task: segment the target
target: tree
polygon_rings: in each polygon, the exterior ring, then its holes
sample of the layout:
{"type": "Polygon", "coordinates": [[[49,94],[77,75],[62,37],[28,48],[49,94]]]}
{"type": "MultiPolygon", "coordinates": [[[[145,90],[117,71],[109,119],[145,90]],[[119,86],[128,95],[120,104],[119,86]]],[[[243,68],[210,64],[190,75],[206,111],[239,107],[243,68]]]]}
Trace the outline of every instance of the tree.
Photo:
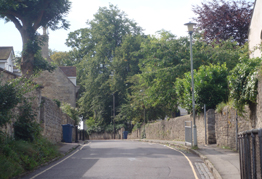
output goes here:
{"type": "MultiPolygon", "coordinates": [[[[216,105],[222,102],[226,102],[228,98],[229,93],[227,80],[228,70],[226,64],[220,65],[214,65],[210,64],[209,66],[201,66],[198,71],[194,70],[194,87],[196,106],[196,110],[200,111],[205,104],[207,105],[207,109],[215,109],[216,105]]],[[[191,72],[184,73],[184,78],[178,78],[175,84],[176,94],[178,98],[178,104],[182,107],[189,111],[192,111],[192,99],[191,76],[191,72]]]]}
{"type": "Polygon", "coordinates": [[[214,0],[207,2],[202,2],[200,7],[199,5],[193,6],[193,11],[197,16],[196,18],[192,18],[197,22],[197,26],[200,31],[203,31],[203,36],[205,41],[209,42],[215,39],[218,43],[219,40],[226,40],[232,37],[234,41],[238,42],[239,45],[243,45],[247,41],[248,35],[248,31],[253,9],[253,3],[246,0],[240,0],[242,1],[235,0],[231,1],[221,0],[214,0]]]}
{"type": "Polygon", "coordinates": [[[72,66],[74,65],[74,61],[72,60],[71,59],[70,52],[54,52],[50,57],[54,62],[56,65],[61,66],[72,66]]]}
{"type": "Polygon", "coordinates": [[[34,64],[35,54],[40,50],[41,42],[46,39],[40,37],[36,30],[40,27],[47,27],[53,30],[60,28],[68,29],[69,23],[63,18],[69,11],[71,4],[68,0],[23,0],[19,1],[15,0],[2,0],[0,3],[0,18],[5,19],[6,23],[10,21],[14,23],[21,35],[23,44],[23,48],[21,64],[21,68],[22,74],[28,77],[32,75],[33,73],[35,62],[34,64]]]}
{"type": "Polygon", "coordinates": [[[93,20],[87,22],[88,27],[70,33],[67,41],[67,45],[79,51],[79,62],[77,66],[80,77],[78,78],[82,88],[82,92],[78,104],[85,120],[91,117],[95,120],[96,125],[103,126],[111,122],[111,116],[110,105],[112,105],[112,94],[115,93],[116,105],[116,109],[123,103],[127,87],[125,81],[127,77],[132,74],[136,74],[139,69],[138,66],[139,58],[132,53],[139,50],[141,42],[143,38],[142,34],[142,30],[136,23],[129,19],[125,13],[121,11],[114,5],[110,4],[109,8],[105,7],[100,7],[93,20]]]}

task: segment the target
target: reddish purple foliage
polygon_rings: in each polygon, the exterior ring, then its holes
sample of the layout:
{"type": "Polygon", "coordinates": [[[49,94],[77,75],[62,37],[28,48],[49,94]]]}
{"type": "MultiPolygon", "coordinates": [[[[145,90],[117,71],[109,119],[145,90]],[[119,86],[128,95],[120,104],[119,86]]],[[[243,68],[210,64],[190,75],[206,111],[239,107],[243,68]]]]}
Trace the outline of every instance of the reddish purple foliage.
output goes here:
{"type": "Polygon", "coordinates": [[[216,41],[230,39],[232,36],[234,41],[238,42],[239,45],[243,45],[247,41],[248,37],[248,33],[249,25],[251,20],[253,8],[253,3],[245,0],[237,1],[233,0],[231,1],[217,0],[213,0],[208,2],[202,2],[200,6],[193,6],[193,12],[198,16],[194,19],[197,23],[197,28],[205,33],[203,33],[205,41],[209,42],[215,39],[216,41]]]}

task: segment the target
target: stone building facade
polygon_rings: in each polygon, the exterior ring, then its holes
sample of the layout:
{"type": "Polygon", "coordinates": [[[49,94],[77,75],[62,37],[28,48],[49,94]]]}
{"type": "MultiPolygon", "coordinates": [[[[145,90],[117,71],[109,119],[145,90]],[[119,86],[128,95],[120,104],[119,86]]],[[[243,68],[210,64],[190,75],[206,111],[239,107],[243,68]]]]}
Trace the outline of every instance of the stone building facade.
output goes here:
{"type": "Polygon", "coordinates": [[[71,104],[71,106],[75,107],[76,105],[76,96],[77,88],[70,79],[67,78],[67,77],[62,70],[59,67],[56,69],[51,73],[47,71],[43,71],[38,77],[34,79],[34,83],[35,82],[45,88],[42,91],[42,96],[52,99],[56,99],[62,102],[65,102],[71,104]]]}
{"type": "MultiPolygon", "coordinates": [[[[78,88],[78,86],[76,86],[76,67],[57,67],[52,73],[45,71],[41,72],[41,74],[36,78],[33,80],[38,84],[39,84],[45,88],[42,91],[42,96],[49,98],[53,100],[54,99],[58,100],[61,102],[69,103],[72,107],[76,107],[76,96],[78,88]]],[[[48,36],[46,33],[46,29],[44,29],[43,36],[46,36],[47,41],[42,45],[42,55],[48,62],[52,61],[48,53],[48,36]]]]}

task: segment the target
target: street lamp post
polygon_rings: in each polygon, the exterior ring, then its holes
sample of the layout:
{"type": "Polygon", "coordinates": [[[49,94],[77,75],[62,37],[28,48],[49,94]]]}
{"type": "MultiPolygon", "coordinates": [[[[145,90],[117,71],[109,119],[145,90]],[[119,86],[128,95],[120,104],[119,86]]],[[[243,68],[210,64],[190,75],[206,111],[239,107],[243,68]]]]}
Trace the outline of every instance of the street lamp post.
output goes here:
{"type": "Polygon", "coordinates": [[[113,137],[115,140],[115,93],[113,93],[113,137]]]}
{"type": "Polygon", "coordinates": [[[195,108],[194,91],[194,78],[193,74],[194,76],[193,65],[193,60],[192,43],[192,38],[193,30],[193,26],[197,24],[195,23],[190,22],[183,25],[186,25],[188,27],[188,31],[190,36],[190,54],[191,66],[191,70],[192,86],[192,99],[193,115],[193,131],[194,141],[193,146],[197,146],[197,128],[195,122],[195,108]]]}

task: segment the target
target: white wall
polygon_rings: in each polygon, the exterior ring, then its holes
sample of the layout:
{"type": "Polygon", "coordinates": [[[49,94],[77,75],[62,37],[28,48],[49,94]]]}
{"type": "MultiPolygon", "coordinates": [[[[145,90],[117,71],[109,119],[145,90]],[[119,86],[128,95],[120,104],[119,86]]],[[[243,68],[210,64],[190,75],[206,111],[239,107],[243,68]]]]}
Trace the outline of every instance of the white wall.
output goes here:
{"type": "Polygon", "coordinates": [[[76,77],[67,77],[71,80],[69,81],[73,81],[72,82],[76,87],[76,77]]]}
{"type": "MultiPolygon", "coordinates": [[[[256,2],[253,14],[249,31],[249,38],[248,36],[249,42],[249,50],[252,51],[253,51],[256,46],[261,44],[262,38],[262,0],[256,0],[256,2]]],[[[255,50],[254,52],[250,54],[250,58],[261,57],[261,51],[259,50],[255,50]]]]}

